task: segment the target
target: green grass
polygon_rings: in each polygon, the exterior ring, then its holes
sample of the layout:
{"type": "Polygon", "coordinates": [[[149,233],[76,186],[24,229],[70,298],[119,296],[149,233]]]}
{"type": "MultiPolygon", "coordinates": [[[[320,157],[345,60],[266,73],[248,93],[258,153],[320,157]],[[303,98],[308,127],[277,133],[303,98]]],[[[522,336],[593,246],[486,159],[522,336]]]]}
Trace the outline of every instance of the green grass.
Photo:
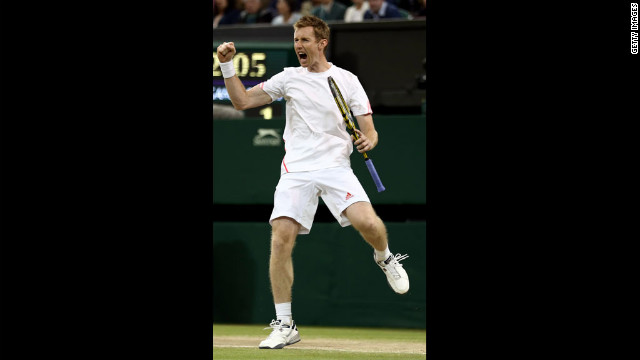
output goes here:
{"type": "Polygon", "coordinates": [[[306,349],[296,348],[296,345],[305,346],[304,339],[312,339],[317,340],[332,339],[362,341],[374,341],[379,340],[379,343],[422,344],[426,343],[426,331],[422,329],[357,328],[347,327],[333,327],[305,326],[299,329],[303,340],[298,344],[279,350],[266,350],[257,348],[258,340],[265,338],[269,334],[269,330],[263,330],[264,325],[244,325],[214,324],[213,329],[213,336],[231,336],[255,338],[255,347],[214,347],[213,354],[213,360],[227,360],[244,359],[248,360],[275,359],[291,359],[302,360],[306,359],[327,360],[355,359],[359,360],[396,359],[411,360],[418,359],[423,360],[427,357],[423,354],[369,352],[359,351],[341,351],[314,349],[306,349]]]}
{"type": "MultiPolygon", "coordinates": [[[[373,340],[378,339],[383,340],[421,342],[425,342],[426,331],[423,329],[399,329],[377,328],[360,328],[338,327],[305,326],[300,328],[301,336],[332,338],[356,340],[373,340]]],[[[252,336],[265,337],[269,334],[269,330],[262,330],[268,326],[256,325],[247,325],[215,324],[213,327],[213,336],[252,336]]]]}
{"type": "Polygon", "coordinates": [[[407,360],[425,360],[427,356],[416,354],[401,354],[379,353],[365,353],[345,352],[318,350],[307,350],[291,348],[287,348],[280,350],[267,350],[244,348],[214,348],[213,353],[213,359],[218,360],[234,360],[238,359],[247,360],[291,359],[300,360],[310,359],[317,360],[348,360],[352,359],[359,360],[367,360],[371,359],[376,360],[398,359],[407,360]]]}

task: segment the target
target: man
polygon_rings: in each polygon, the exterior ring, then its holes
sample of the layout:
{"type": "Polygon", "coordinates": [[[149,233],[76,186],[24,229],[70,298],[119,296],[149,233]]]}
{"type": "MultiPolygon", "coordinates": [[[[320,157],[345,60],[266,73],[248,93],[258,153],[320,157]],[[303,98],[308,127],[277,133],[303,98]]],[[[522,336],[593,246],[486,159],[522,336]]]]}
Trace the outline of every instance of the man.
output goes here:
{"type": "Polygon", "coordinates": [[[224,42],[217,49],[225,84],[234,107],[239,110],[262,106],[282,97],[286,100],[286,122],[283,138],[285,142],[285,155],[281,165],[281,176],[274,195],[274,207],[269,221],[272,227],[271,250],[269,270],[271,286],[277,317],[269,324],[273,330],[267,339],[259,344],[261,349],[279,349],[300,341],[298,330],[292,317],[291,298],[293,278],[292,252],[297,234],[309,234],[320,196],[342,227],[352,225],[374,249],[374,260],[387,276],[388,283],[395,292],[403,294],[409,290],[409,278],[399,261],[408,256],[398,254],[394,256],[389,250],[386,229],[382,221],[376,214],[364,190],[350,167],[350,155],[353,150],[353,138],[349,135],[326,80],[330,75],[336,82],[357,120],[360,130],[355,130],[360,138],[354,142],[359,153],[371,151],[378,144],[378,134],[374,126],[370,104],[362,86],[355,75],[328,62],[325,55],[330,33],[328,25],[316,16],[304,16],[294,24],[294,47],[301,67],[289,67],[247,91],[235,73],[232,60],[236,50],[233,42],[224,42]]]}
{"type": "Polygon", "coordinates": [[[334,20],[343,21],[347,7],[343,4],[339,2],[332,0],[320,0],[320,4],[312,8],[311,14],[321,19],[326,21],[330,20],[334,20]]]}
{"type": "Polygon", "coordinates": [[[352,5],[347,8],[345,12],[344,21],[347,22],[362,22],[364,14],[369,8],[369,4],[368,0],[352,0],[352,5]]]}
{"type": "Polygon", "coordinates": [[[365,12],[364,16],[364,20],[374,20],[394,18],[406,18],[401,12],[398,7],[384,0],[369,0],[369,9],[365,12]]]}
{"type": "Polygon", "coordinates": [[[243,24],[269,23],[270,24],[273,18],[271,11],[263,6],[262,0],[243,0],[244,5],[244,9],[239,16],[238,23],[243,24]]]}

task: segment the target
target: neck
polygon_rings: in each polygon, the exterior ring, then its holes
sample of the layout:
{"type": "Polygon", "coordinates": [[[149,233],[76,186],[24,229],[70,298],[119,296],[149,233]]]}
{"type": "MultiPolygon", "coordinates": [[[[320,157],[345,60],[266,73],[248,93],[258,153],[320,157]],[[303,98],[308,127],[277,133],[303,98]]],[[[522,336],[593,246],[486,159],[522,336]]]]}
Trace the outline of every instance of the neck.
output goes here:
{"type": "Polygon", "coordinates": [[[323,72],[328,70],[331,66],[326,59],[326,58],[323,57],[322,59],[309,65],[306,69],[310,72],[317,73],[323,72]]]}

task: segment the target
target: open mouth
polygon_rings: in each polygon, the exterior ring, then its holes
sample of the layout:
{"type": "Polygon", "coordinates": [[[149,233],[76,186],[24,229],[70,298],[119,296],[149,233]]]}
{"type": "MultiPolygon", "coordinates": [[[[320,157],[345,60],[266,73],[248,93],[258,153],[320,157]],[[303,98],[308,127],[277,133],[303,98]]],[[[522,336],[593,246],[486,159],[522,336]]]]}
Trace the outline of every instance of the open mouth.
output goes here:
{"type": "Polygon", "coordinates": [[[298,55],[301,60],[303,59],[307,59],[307,54],[305,53],[298,53],[298,55]]]}

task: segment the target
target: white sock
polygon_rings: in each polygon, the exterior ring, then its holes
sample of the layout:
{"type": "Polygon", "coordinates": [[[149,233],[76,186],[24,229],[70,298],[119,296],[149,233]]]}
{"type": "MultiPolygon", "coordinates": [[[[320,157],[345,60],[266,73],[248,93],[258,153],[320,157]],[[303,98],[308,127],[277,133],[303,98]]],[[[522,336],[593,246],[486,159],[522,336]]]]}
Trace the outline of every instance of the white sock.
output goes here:
{"type": "Polygon", "coordinates": [[[379,251],[375,249],[376,261],[381,261],[385,260],[390,256],[392,255],[389,249],[388,244],[386,248],[386,249],[382,251],[379,251]]]}
{"type": "Polygon", "coordinates": [[[276,314],[277,320],[282,320],[280,321],[284,324],[291,325],[292,319],[291,302],[286,302],[288,303],[283,303],[275,304],[276,314]]]}

